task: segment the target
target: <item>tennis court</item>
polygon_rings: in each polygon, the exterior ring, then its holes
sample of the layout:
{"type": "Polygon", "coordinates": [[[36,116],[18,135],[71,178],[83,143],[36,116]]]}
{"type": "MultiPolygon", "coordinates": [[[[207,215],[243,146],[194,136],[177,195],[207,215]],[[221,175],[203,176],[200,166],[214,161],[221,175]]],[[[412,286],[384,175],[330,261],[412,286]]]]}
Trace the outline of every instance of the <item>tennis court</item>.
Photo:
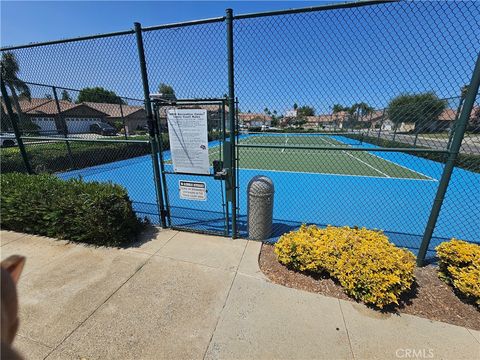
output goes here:
{"type": "MultiPolygon", "coordinates": [[[[408,154],[396,152],[371,151],[377,146],[338,135],[250,134],[240,135],[238,143],[248,145],[266,145],[279,146],[274,148],[260,148],[238,147],[239,167],[237,183],[239,187],[237,227],[241,236],[247,236],[247,186],[252,177],[262,174],[271,178],[275,186],[274,213],[274,231],[271,241],[275,241],[281,234],[296,228],[303,223],[343,226],[364,226],[368,228],[384,230],[393,242],[416,251],[420,243],[443,169],[443,164],[408,154]],[[361,148],[366,151],[295,149],[288,149],[292,145],[307,147],[323,146],[361,148]]],[[[175,226],[204,231],[218,231],[225,228],[224,207],[224,189],[221,182],[210,177],[200,177],[193,175],[170,174],[166,176],[172,221],[175,226]],[[208,192],[208,201],[191,201],[180,198],[178,190],[180,180],[205,182],[208,192]]],[[[147,216],[154,224],[159,222],[152,171],[151,157],[148,155],[60,174],[61,178],[81,177],[88,181],[110,181],[124,186],[128,191],[135,209],[140,216],[147,216]]],[[[480,218],[476,215],[480,210],[480,193],[465,192],[466,183],[480,183],[480,174],[455,168],[430,247],[430,251],[441,241],[454,237],[479,242],[470,236],[472,227],[480,228],[480,218]]],[[[218,159],[218,153],[221,149],[219,141],[211,141],[209,145],[211,159],[218,159]]],[[[165,171],[171,172],[170,151],[164,151],[165,171]]]]}
{"type": "Polygon", "coordinates": [[[337,175],[362,176],[388,178],[394,178],[418,180],[435,180],[429,176],[376,155],[365,151],[329,150],[315,150],[314,147],[359,147],[363,145],[361,141],[351,140],[339,135],[321,134],[255,134],[242,137],[238,143],[248,145],[277,146],[273,148],[255,148],[241,147],[239,155],[239,167],[245,169],[260,169],[274,171],[290,171],[302,173],[311,173],[337,175]],[[301,146],[303,149],[292,149],[288,147],[301,146]]]}

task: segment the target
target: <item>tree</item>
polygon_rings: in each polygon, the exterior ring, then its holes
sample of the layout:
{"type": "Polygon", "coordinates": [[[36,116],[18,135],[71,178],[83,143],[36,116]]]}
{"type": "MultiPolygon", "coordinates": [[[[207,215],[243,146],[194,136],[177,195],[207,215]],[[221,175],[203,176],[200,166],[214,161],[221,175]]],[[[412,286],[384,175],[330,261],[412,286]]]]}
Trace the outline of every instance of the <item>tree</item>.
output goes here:
{"type": "Polygon", "coordinates": [[[291,126],[300,127],[306,123],[307,122],[305,118],[301,117],[287,117],[284,122],[284,126],[291,127],[291,126]]]}
{"type": "Polygon", "coordinates": [[[480,106],[477,106],[473,111],[470,118],[468,130],[474,133],[480,133],[480,106]]]}
{"type": "Polygon", "coordinates": [[[315,114],[315,109],[312,107],[304,105],[306,106],[297,107],[297,117],[312,116],[316,115],[315,114]]]}
{"type": "Polygon", "coordinates": [[[279,119],[277,115],[278,115],[278,112],[275,110],[274,109],[272,113],[271,111],[271,126],[276,127],[279,125],[279,119]]]}
{"type": "Polygon", "coordinates": [[[420,133],[418,132],[426,131],[431,123],[437,120],[447,106],[447,102],[438,98],[436,94],[432,92],[425,92],[427,93],[413,94],[403,94],[396,97],[390,101],[387,112],[390,120],[397,126],[404,122],[410,122],[415,124],[415,132],[420,133]]]}
{"type": "MultiPolygon", "coordinates": [[[[166,95],[171,98],[176,99],[175,91],[174,91],[173,87],[165,83],[160,83],[158,90],[160,94],[166,95]]],[[[227,99],[227,94],[225,94],[224,95],[227,99]]]]}
{"type": "Polygon", "coordinates": [[[298,106],[298,104],[296,103],[293,104],[293,109],[296,110],[297,110],[298,106]]]}
{"type": "Polygon", "coordinates": [[[347,109],[348,115],[349,113],[348,120],[348,125],[352,126],[352,127],[359,123],[359,120],[365,116],[370,114],[373,112],[374,108],[370,106],[367,103],[363,102],[359,102],[361,103],[356,103],[351,106],[351,107],[347,109]]]}
{"type": "Polygon", "coordinates": [[[47,93],[43,96],[47,99],[52,99],[52,95],[48,93],[47,93]]]}
{"type": "Polygon", "coordinates": [[[31,94],[30,89],[26,83],[17,76],[20,69],[19,64],[14,53],[10,52],[4,52],[0,62],[1,76],[11,93],[13,103],[18,117],[23,126],[23,130],[38,130],[38,126],[29,119],[24,118],[22,112],[17,91],[27,100],[31,102],[31,94]]]}
{"type": "Polygon", "coordinates": [[[373,112],[374,109],[366,103],[364,102],[359,102],[361,103],[356,103],[350,107],[349,111],[350,113],[356,116],[356,121],[360,117],[366,116],[367,115],[373,112]]]}
{"type": "Polygon", "coordinates": [[[67,91],[68,90],[63,90],[61,94],[61,100],[69,102],[72,102],[72,99],[70,95],[67,91]]]}
{"type": "Polygon", "coordinates": [[[338,113],[343,111],[347,111],[351,108],[347,107],[342,106],[344,105],[338,104],[334,104],[332,108],[333,113],[338,113]]]}
{"type": "Polygon", "coordinates": [[[87,102],[103,103],[120,104],[126,104],[124,100],[119,97],[115,92],[107,90],[102,87],[96,87],[90,88],[88,87],[80,90],[78,98],[76,103],[87,102]]]}
{"type": "Polygon", "coordinates": [[[298,118],[294,118],[293,125],[299,127],[301,127],[307,122],[305,118],[300,118],[296,117],[298,118]]]}

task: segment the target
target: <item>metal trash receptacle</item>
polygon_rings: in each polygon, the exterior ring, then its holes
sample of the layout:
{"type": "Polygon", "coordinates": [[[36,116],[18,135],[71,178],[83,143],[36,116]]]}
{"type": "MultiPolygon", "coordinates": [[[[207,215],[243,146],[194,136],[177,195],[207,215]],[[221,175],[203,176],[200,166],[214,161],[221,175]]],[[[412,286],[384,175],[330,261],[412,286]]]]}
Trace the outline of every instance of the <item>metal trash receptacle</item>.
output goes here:
{"type": "Polygon", "coordinates": [[[252,178],[249,183],[247,188],[248,208],[248,238],[254,240],[264,240],[270,238],[272,231],[274,192],[274,185],[271,179],[263,175],[259,175],[252,178]]]}

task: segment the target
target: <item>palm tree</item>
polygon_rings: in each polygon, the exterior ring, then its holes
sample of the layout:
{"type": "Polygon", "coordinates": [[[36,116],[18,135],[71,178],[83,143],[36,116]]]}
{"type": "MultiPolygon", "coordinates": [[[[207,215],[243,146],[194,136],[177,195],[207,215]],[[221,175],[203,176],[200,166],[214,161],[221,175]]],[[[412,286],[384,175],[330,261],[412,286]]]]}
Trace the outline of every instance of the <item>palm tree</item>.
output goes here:
{"type": "Polygon", "coordinates": [[[18,62],[14,53],[10,52],[4,52],[1,59],[0,63],[1,71],[1,76],[12,95],[13,104],[15,108],[19,118],[19,120],[23,120],[22,115],[19,99],[17,95],[17,91],[19,91],[23,97],[31,101],[31,94],[30,90],[28,86],[25,82],[18,78],[19,66],[18,62]]]}
{"type": "Polygon", "coordinates": [[[334,114],[337,113],[344,111],[348,110],[347,109],[347,108],[340,104],[334,104],[332,108],[332,110],[334,114]]]}

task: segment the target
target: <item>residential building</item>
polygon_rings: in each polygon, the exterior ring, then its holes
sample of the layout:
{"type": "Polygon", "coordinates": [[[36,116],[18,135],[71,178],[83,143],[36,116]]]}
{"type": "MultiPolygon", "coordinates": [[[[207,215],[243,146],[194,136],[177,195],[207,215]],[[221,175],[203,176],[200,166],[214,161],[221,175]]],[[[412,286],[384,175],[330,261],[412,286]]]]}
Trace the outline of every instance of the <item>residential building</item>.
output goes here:
{"type": "MultiPolygon", "coordinates": [[[[222,127],[222,110],[220,105],[197,105],[194,104],[190,105],[179,105],[178,108],[185,109],[203,109],[207,110],[207,119],[208,131],[212,130],[219,131],[222,127]]],[[[159,108],[159,118],[160,126],[166,128],[167,122],[167,110],[173,108],[173,106],[163,106],[159,108]]],[[[228,115],[229,111],[229,108],[226,104],[225,109],[225,126],[228,131],[230,127],[228,115]]]]}
{"type": "Polygon", "coordinates": [[[86,105],[97,110],[107,114],[106,121],[117,127],[123,126],[127,127],[127,131],[131,131],[143,129],[147,126],[147,118],[144,106],[135,106],[123,104],[93,103],[95,102],[85,102],[86,105]]]}
{"type": "MultiPolygon", "coordinates": [[[[49,135],[53,135],[59,133],[63,133],[63,120],[65,120],[68,133],[86,133],[90,131],[90,125],[96,122],[105,122],[108,115],[101,111],[95,109],[83,103],[76,104],[68,101],[60,100],[57,107],[55,100],[46,98],[33,98],[29,100],[25,99],[20,100],[19,102],[22,113],[20,120],[20,126],[22,127],[22,121],[30,120],[33,124],[37,125],[40,134],[49,135]],[[59,106],[60,112],[58,110],[59,106]]],[[[13,108],[15,114],[17,111],[14,106],[13,108]]],[[[2,101],[2,107],[5,107],[3,100],[2,101]]]]}
{"type": "Polygon", "coordinates": [[[239,123],[247,127],[261,127],[265,126],[270,127],[272,122],[272,118],[270,115],[259,113],[239,113],[238,115],[239,123]]]}
{"type": "MultiPolygon", "coordinates": [[[[29,119],[34,124],[38,126],[38,130],[40,134],[51,135],[63,133],[62,125],[64,119],[67,126],[67,131],[72,134],[79,133],[86,133],[90,132],[90,125],[96,122],[107,122],[113,125],[121,125],[125,124],[130,131],[145,127],[147,123],[145,110],[143,106],[133,106],[122,104],[114,104],[89,102],[75,103],[63,100],[59,100],[58,105],[60,108],[60,113],[55,100],[47,98],[33,98],[29,100],[23,98],[19,103],[22,111],[23,119],[29,119]]],[[[6,112],[4,103],[2,100],[2,111],[6,112]]],[[[17,110],[13,107],[15,114],[17,110]]]]}

